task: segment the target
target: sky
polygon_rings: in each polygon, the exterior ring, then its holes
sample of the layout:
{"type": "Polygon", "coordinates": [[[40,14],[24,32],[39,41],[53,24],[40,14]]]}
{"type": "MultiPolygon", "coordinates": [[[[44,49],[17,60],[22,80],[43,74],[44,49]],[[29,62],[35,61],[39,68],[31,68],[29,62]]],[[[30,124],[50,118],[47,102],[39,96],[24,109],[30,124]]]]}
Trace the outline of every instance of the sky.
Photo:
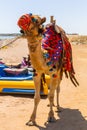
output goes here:
{"type": "Polygon", "coordinates": [[[65,31],[67,33],[77,33],[81,35],[87,35],[87,0],[0,0],[0,33],[19,33],[20,30],[17,24],[17,22],[20,16],[24,15],[22,14],[30,13],[40,15],[42,17],[44,17],[45,15],[46,19],[47,19],[45,24],[49,23],[50,21],[50,16],[52,16],[53,15],[57,25],[62,27],[65,31]]]}

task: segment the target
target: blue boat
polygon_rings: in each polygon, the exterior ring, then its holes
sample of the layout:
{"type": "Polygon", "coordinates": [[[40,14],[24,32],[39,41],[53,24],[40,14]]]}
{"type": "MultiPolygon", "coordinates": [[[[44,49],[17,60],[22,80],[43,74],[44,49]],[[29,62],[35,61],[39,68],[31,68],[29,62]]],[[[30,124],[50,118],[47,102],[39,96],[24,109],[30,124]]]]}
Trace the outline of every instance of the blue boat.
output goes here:
{"type": "MultiPolygon", "coordinates": [[[[10,68],[4,64],[0,64],[0,93],[16,93],[20,94],[18,93],[25,94],[34,94],[35,92],[35,88],[33,80],[33,73],[31,71],[30,72],[28,68],[19,69],[15,68],[10,68]]],[[[48,93],[48,92],[49,76],[46,76],[46,79],[47,83],[43,83],[43,88],[41,92],[40,91],[41,95],[47,95],[48,93]]]]}

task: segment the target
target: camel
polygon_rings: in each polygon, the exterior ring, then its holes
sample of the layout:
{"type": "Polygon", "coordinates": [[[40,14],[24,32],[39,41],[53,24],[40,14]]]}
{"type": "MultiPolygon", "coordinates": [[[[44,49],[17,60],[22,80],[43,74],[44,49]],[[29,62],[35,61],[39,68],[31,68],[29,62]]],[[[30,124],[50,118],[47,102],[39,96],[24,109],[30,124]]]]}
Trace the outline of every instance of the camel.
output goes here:
{"type": "MultiPolygon", "coordinates": [[[[63,29],[55,24],[54,21],[49,24],[48,23],[46,27],[43,26],[43,24],[46,20],[46,18],[45,17],[41,18],[40,16],[36,15],[34,15],[30,13],[31,14],[25,14],[20,17],[17,24],[21,29],[21,31],[26,39],[27,39],[30,56],[32,65],[33,65],[34,71],[33,78],[35,86],[34,104],[34,108],[30,118],[28,122],[25,124],[30,125],[35,125],[36,123],[36,114],[38,105],[40,101],[40,92],[41,80],[42,74],[46,74],[50,76],[50,85],[48,97],[49,101],[49,107],[50,109],[48,115],[48,122],[52,122],[55,121],[54,113],[53,109],[54,103],[54,99],[55,89],[57,93],[57,110],[60,111],[59,99],[60,85],[61,79],[62,81],[63,72],[65,73],[66,77],[68,77],[68,73],[71,80],[74,84],[75,86],[78,85],[79,85],[74,75],[74,71],[72,63],[71,50],[70,45],[68,41],[68,48],[62,44],[67,44],[68,39],[67,38],[63,29]],[[45,37],[47,29],[49,29],[49,27],[52,27],[57,37],[58,39],[59,37],[59,45],[56,49],[56,51],[57,54],[59,50],[60,51],[60,54],[55,56],[56,57],[51,57],[55,54],[55,47],[53,48],[45,43],[44,42],[45,37]],[[64,64],[66,56],[63,56],[69,53],[70,55],[70,56],[68,60],[71,60],[71,67],[69,71],[67,71],[66,67],[68,62],[64,64]],[[63,46],[64,47],[67,49],[69,49],[70,47],[70,54],[68,50],[68,53],[64,52],[63,46]],[[57,49],[58,48],[60,48],[60,50],[57,49]],[[67,42],[65,43],[62,42],[67,42]],[[43,38],[44,36],[44,40],[43,38]]],[[[54,42],[54,40],[51,41],[54,42]]]]}

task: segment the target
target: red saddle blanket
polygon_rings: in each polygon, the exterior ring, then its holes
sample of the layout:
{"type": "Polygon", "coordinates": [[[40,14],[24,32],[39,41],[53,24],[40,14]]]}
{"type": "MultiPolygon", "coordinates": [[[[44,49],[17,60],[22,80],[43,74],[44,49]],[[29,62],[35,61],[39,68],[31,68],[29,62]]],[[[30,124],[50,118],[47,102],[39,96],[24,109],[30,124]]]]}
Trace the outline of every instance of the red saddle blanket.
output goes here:
{"type": "Polygon", "coordinates": [[[70,42],[69,43],[68,39],[64,33],[63,38],[61,34],[62,33],[58,33],[56,32],[53,24],[49,24],[51,25],[47,26],[45,31],[43,35],[42,43],[42,47],[46,50],[47,50],[51,63],[54,64],[60,60],[62,53],[63,55],[63,66],[65,70],[69,72],[74,73],[73,65],[72,60],[72,50],[70,42]]]}

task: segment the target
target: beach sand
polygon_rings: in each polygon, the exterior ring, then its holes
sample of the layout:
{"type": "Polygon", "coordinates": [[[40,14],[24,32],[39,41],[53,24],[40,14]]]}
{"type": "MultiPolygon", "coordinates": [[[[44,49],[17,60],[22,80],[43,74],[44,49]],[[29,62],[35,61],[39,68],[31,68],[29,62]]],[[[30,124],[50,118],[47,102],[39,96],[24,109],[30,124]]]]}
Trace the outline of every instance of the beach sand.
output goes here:
{"type": "MultiPolygon", "coordinates": [[[[46,124],[47,119],[49,110],[49,107],[47,107],[48,101],[48,99],[43,96],[43,98],[41,95],[41,100],[39,104],[37,112],[37,116],[36,120],[38,125],[30,127],[25,125],[26,123],[29,119],[32,112],[33,106],[33,94],[32,96],[28,95],[14,95],[0,94],[0,130],[87,130],[87,44],[82,45],[83,44],[78,45],[72,45],[73,55],[74,68],[76,73],[76,78],[78,79],[80,86],[76,87],[74,87],[70,80],[65,78],[65,74],[61,83],[60,98],[60,105],[62,108],[62,112],[57,114],[55,106],[54,108],[56,121],[55,123],[50,123],[46,124]]],[[[4,48],[0,50],[0,58],[3,58],[3,61],[7,64],[16,64],[20,63],[23,56],[27,56],[28,53],[27,42],[25,39],[18,39],[17,41],[7,47],[4,48]]],[[[56,95],[55,97],[55,104],[56,102],[56,95]]]]}

